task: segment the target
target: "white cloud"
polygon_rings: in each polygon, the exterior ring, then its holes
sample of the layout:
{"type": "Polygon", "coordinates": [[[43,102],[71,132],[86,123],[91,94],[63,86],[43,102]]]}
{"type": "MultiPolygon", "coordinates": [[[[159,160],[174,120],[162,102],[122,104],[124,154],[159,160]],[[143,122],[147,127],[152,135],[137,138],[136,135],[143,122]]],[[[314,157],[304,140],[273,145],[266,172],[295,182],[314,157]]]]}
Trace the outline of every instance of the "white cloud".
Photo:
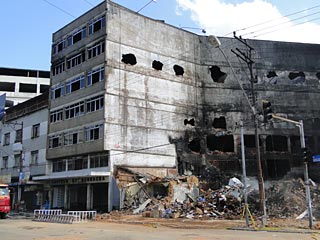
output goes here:
{"type": "MultiPolygon", "coordinates": [[[[295,21],[290,21],[288,17],[283,17],[277,7],[264,0],[257,0],[236,4],[226,3],[226,1],[216,0],[176,0],[178,5],[177,12],[190,11],[192,20],[196,22],[201,28],[205,28],[208,34],[213,34],[219,36],[223,36],[236,30],[242,30],[237,32],[237,35],[241,35],[245,38],[251,38],[280,41],[301,42],[316,43],[320,44],[320,24],[309,22],[299,23],[319,17],[319,15],[315,15],[295,21]]],[[[307,14],[305,12],[295,16],[297,18],[307,14]]]]}

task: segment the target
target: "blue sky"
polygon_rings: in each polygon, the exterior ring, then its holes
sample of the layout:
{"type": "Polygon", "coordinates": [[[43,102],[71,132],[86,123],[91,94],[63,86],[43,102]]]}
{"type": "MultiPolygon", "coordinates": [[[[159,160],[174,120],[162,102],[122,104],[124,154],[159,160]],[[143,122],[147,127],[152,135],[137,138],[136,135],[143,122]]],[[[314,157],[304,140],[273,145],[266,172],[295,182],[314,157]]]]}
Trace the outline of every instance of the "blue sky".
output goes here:
{"type": "MultiPolygon", "coordinates": [[[[0,13],[1,32],[0,43],[0,67],[22,68],[29,69],[50,70],[50,65],[51,43],[52,33],[56,31],[71,21],[102,1],[103,0],[10,0],[1,2],[0,13]],[[49,4],[55,4],[55,7],[49,4]]],[[[159,0],[151,3],[139,13],[157,19],[165,20],[165,22],[178,27],[184,27],[205,28],[208,34],[215,34],[222,37],[229,29],[234,30],[238,29],[238,25],[242,28],[267,20],[272,19],[315,6],[320,5],[319,0],[249,0],[245,1],[241,0],[159,0]],[[259,9],[263,8],[264,14],[259,13],[255,8],[259,9]],[[247,14],[248,9],[251,14],[247,14]]],[[[298,27],[309,30],[304,36],[310,34],[310,42],[320,43],[320,20],[314,20],[312,26],[296,26],[291,27],[293,33],[284,33],[284,30],[277,30],[275,37],[271,39],[290,41],[301,41],[290,34],[296,34],[298,27]],[[282,33],[289,39],[281,39],[280,33],[282,33]]],[[[135,11],[147,4],[150,0],[113,0],[117,3],[135,11]]],[[[303,13],[304,14],[312,14],[309,19],[320,18],[320,7],[303,13]]],[[[293,19],[304,15],[295,15],[289,17],[293,19]]],[[[201,31],[194,30],[194,32],[201,34],[201,31]]],[[[245,34],[249,32],[244,31],[239,33],[245,34]]],[[[284,29],[290,29],[283,24],[284,29]]],[[[302,40],[302,42],[308,42],[309,40],[302,40]]],[[[256,37],[249,34],[248,37],[256,37]]],[[[273,34],[267,34],[264,36],[269,36],[273,34]]],[[[273,30],[270,26],[267,29],[273,30]]],[[[308,21],[308,17],[303,19],[308,21]]],[[[302,33],[300,29],[298,33],[302,33]]],[[[258,29],[252,31],[258,31],[258,29]]]]}

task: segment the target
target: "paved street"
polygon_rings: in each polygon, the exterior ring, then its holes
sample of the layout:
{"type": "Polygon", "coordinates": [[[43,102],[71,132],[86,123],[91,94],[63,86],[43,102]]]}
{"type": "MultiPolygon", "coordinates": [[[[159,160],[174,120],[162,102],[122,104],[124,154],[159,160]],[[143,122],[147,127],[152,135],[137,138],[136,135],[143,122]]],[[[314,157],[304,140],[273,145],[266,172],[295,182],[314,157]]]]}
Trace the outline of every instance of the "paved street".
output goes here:
{"type": "Polygon", "coordinates": [[[272,239],[279,240],[320,240],[320,234],[300,233],[291,233],[243,231],[239,231],[220,229],[192,229],[170,228],[154,224],[138,225],[103,222],[93,222],[77,224],[65,224],[49,223],[35,222],[28,219],[6,219],[0,221],[0,239],[3,240],[51,240],[99,240],[103,239],[124,240],[142,240],[146,239],[165,240],[171,239],[196,240],[216,239],[231,240],[258,240],[256,239],[268,240],[272,239]]]}

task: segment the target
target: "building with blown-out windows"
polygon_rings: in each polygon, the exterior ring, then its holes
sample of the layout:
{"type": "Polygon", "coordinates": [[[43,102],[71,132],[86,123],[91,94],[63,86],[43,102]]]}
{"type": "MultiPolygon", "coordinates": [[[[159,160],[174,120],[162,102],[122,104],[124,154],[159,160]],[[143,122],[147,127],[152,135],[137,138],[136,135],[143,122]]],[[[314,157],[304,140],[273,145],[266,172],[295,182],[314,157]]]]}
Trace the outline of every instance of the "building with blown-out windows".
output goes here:
{"type": "MultiPolygon", "coordinates": [[[[304,120],[307,146],[314,154],[320,151],[319,98],[319,57],[320,45],[282,42],[251,40],[246,41],[254,50],[254,70],[251,79],[249,70],[229,49],[245,48],[242,42],[232,38],[220,38],[221,43],[220,50],[214,47],[209,37],[197,35],[167,24],[162,21],[148,18],[114,3],[106,0],[53,34],[51,65],[51,84],[49,104],[47,151],[49,174],[32,178],[50,187],[49,200],[53,208],[109,211],[120,206],[123,199],[122,179],[116,178],[119,167],[151,176],[168,177],[180,174],[195,174],[203,176],[210,173],[210,165],[226,172],[240,173],[240,121],[244,122],[246,154],[249,175],[256,176],[256,146],[252,121],[252,110],[248,103],[254,104],[259,116],[263,100],[270,101],[274,113],[293,120],[304,120]],[[254,101],[250,94],[255,91],[254,101]]],[[[258,125],[263,174],[266,179],[277,179],[291,172],[302,173],[299,149],[299,132],[295,126],[289,123],[272,120],[267,122],[259,121],[258,125]]]]}

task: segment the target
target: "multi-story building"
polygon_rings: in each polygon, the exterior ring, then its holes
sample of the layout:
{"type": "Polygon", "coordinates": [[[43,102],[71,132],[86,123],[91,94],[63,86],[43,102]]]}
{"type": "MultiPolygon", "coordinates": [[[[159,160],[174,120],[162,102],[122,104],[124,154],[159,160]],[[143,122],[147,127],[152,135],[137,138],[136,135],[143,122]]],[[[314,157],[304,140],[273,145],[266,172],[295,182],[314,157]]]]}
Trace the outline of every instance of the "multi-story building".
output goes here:
{"type": "MultiPolygon", "coordinates": [[[[86,209],[109,210],[119,205],[119,190],[114,177],[118,166],[126,167],[138,172],[160,176],[171,176],[179,173],[183,174],[208,172],[208,166],[213,165],[225,171],[239,171],[240,139],[239,121],[244,121],[249,174],[256,175],[255,145],[252,123],[252,111],[243,93],[250,95],[252,85],[255,92],[256,109],[259,110],[262,99],[271,100],[274,112],[289,118],[305,120],[305,130],[309,146],[319,152],[319,110],[316,104],[319,100],[319,59],[316,53],[320,51],[320,45],[251,40],[246,42],[255,49],[256,55],[252,83],[248,77],[248,71],[229,50],[233,48],[243,49],[244,45],[236,39],[221,37],[220,51],[212,46],[212,41],[206,36],[199,36],[166,24],[162,21],[150,19],[109,1],[105,1],[53,34],[51,78],[51,90],[49,104],[49,118],[47,158],[50,162],[51,170],[50,175],[33,178],[52,186],[49,195],[53,207],[62,207],[70,209],[86,209]]],[[[264,174],[271,179],[282,176],[295,167],[300,167],[297,148],[299,133],[295,127],[287,123],[273,122],[273,124],[259,124],[259,130],[264,174]]]]}
{"type": "Polygon", "coordinates": [[[45,92],[49,89],[50,81],[50,71],[33,70],[27,69],[4,68],[0,68],[0,95],[6,93],[6,107],[9,107],[25,101],[29,99],[37,96],[45,92]]]}
{"type": "Polygon", "coordinates": [[[0,124],[1,133],[0,136],[1,141],[0,152],[0,177],[10,183],[11,190],[12,208],[21,204],[29,210],[41,207],[48,196],[47,192],[43,185],[33,181],[33,177],[46,175],[48,172],[48,167],[46,159],[46,149],[48,118],[48,91],[43,94],[9,108],[6,111],[5,119],[0,124]]]}

